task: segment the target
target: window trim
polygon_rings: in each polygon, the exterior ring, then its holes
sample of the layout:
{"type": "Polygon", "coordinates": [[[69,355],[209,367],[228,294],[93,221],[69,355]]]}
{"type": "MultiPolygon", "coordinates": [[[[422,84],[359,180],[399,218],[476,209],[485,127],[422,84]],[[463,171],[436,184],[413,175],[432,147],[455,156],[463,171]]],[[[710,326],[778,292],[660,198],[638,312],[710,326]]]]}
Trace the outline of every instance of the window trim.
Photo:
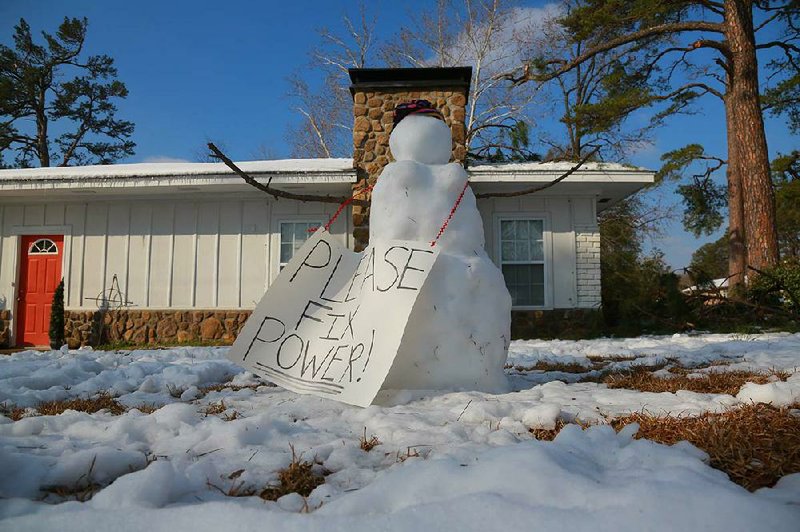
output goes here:
{"type": "MultiPolygon", "coordinates": [[[[493,227],[493,253],[496,264],[502,273],[503,262],[501,252],[501,233],[503,221],[527,220],[537,220],[543,222],[543,249],[544,301],[543,305],[526,305],[512,306],[512,310],[549,310],[553,308],[552,244],[551,223],[549,213],[534,211],[528,212],[499,212],[494,214],[493,227]]],[[[538,262],[532,262],[524,264],[538,264],[538,262]]]]}
{"type": "Polygon", "coordinates": [[[272,261],[270,284],[280,274],[281,270],[280,250],[281,244],[281,225],[285,223],[319,223],[320,226],[324,225],[326,217],[324,214],[312,215],[282,215],[274,220],[271,243],[272,247],[271,257],[272,261]]]}
{"type": "Polygon", "coordinates": [[[59,253],[58,245],[50,238],[40,238],[30,244],[28,251],[28,255],[58,255],[59,253]],[[41,242],[45,242],[44,241],[48,242],[56,251],[34,251],[34,247],[41,242]]]}

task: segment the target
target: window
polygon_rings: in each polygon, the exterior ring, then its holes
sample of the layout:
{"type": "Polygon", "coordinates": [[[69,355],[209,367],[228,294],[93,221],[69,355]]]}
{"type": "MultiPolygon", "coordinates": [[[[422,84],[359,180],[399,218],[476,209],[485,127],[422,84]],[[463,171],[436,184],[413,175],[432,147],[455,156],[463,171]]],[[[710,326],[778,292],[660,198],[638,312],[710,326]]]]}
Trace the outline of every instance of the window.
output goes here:
{"type": "Polygon", "coordinates": [[[279,259],[280,267],[281,271],[291,259],[295,251],[301,248],[304,243],[308,240],[313,233],[312,229],[319,228],[322,224],[318,221],[294,221],[290,222],[280,222],[280,255],[279,259]]]}
{"type": "Polygon", "coordinates": [[[545,300],[544,219],[500,219],[500,264],[505,281],[512,298],[512,303],[514,307],[535,306],[545,306],[545,300]]]}
{"type": "Polygon", "coordinates": [[[44,239],[39,239],[32,243],[29,249],[29,254],[57,254],[58,250],[57,245],[51,239],[43,238],[44,239]]]}

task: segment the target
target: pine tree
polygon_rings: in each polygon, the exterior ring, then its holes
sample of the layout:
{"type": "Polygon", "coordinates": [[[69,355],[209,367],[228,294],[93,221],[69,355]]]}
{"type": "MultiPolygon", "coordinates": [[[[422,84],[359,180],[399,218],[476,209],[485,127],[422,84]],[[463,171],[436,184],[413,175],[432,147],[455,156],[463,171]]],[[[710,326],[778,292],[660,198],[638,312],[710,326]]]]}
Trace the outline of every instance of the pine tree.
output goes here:
{"type": "Polygon", "coordinates": [[[15,153],[15,166],[27,167],[36,164],[43,167],[98,163],[108,164],[133,153],[134,143],[130,140],[134,127],[133,123],[115,118],[116,108],[114,101],[126,97],[128,92],[124,84],[115,79],[117,72],[111,57],[102,54],[81,58],[88,23],[87,19],[65,18],[54,36],[42,31],[46,45],[34,43],[29,24],[23,18],[15,27],[14,48],[0,44],[0,156],[6,151],[15,153]],[[64,131],[56,139],[51,138],[52,131],[64,131]]]}
{"type": "Polygon", "coordinates": [[[778,258],[778,243],[775,222],[775,206],[763,118],[765,109],[797,116],[798,103],[797,90],[800,71],[800,4],[795,0],[681,0],[666,2],[659,0],[583,0],[559,22],[574,39],[593,42],[576,57],[535,57],[517,70],[504,76],[517,84],[529,82],[542,83],[556,79],[593,60],[600,54],[617,53],[624,64],[626,55],[645,61],[640,89],[635,98],[628,96],[621,109],[639,108],[666,100],[681,107],[705,95],[717,97],[725,106],[728,147],[727,163],[730,248],[732,284],[741,284],[747,264],[762,269],[776,263],[778,258]],[[760,80],[758,65],[760,53],[770,73],[771,86],[760,80]],[[766,92],[763,106],[760,91],[766,92]]]}

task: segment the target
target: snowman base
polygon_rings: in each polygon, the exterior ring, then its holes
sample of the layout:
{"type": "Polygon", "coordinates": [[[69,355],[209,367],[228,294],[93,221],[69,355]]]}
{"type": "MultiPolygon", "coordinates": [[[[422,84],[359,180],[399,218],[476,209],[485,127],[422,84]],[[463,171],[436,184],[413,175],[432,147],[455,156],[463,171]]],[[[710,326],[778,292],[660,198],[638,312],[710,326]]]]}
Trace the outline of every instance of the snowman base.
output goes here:
{"type": "Polygon", "coordinates": [[[382,386],[381,390],[425,390],[478,391],[492,393],[508,392],[509,386],[504,369],[510,335],[509,297],[501,274],[481,248],[470,255],[464,255],[441,252],[430,274],[424,291],[420,293],[409,319],[404,337],[390,370],[382,386]]]}

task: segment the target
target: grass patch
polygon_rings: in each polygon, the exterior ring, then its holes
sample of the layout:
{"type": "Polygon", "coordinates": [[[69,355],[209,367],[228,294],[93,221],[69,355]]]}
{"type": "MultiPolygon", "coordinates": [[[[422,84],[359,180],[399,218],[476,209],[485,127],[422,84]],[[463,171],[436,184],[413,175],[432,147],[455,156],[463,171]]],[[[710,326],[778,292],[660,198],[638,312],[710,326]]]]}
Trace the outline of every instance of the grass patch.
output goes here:
{"type": "Polygon", "coordinates": [[[292,458],[290,464],[285,468],[278,471],[278,485],[270,486],[260,492],[259,497],[266,500],[274,501],[285,495],[292,493],[297,493],[304,497],[308,497],[315,488],[325,483],[324,476],[313,471],[314,463],[307,461],[302,461],[301,456],[297,456],[294,447],[290,445],[292,453],[292,458]]]}
{"type": "Polygon", "coordinates": [[[636,437],[647,439],[670,445],[682,440],[687,440],[710,455],[710,465],[727,473],[731,480],[752,491],[762,487],[772,486],[783,476],[800,471],[800,416],[786,408],[777,408],[767,405],[757,404],[741,407],[721,414],[707,413],[697,417],[672,418],[651,416],[638,413],[611,421],[613,427],[618,430],[631,423],[639,423],[640,427],[636,437]]]}
{"type": "Polygon", "coordinates": [[[669,392],[674,393],[681,390],[703,393],[728,394],[735,396],[743,385],[748,382],[763,384],[770,382],[776,377],[785,381],[788,377],[788,373],[784,372],[774,371],[767,373],[740,370],[732,371],[716,371],[699,374],[695,373],[693,369],[674,367],[669,370],[673,376],[667,377],[659,377],[653,374],[649,368],[636,367],[628,371],[605,376],[602,380],[611,389],[622,388],[654,393],[669,392]]]}
{"type": "MultiPolygon", "coordinates": [[[[68,410],[73,410],[93,414],[104,409],[113,415],[120,415],[134,408],[145,414],[151,414],[163,406],[146,403],[130,407],[126,407],[120,403],[108,392],[102,392],[91,398],[74,398],[58,401],[43,402],[31,408],[24,408],[8,403],[0,403],[0,414],[14,421],[18,421],[26,416],[30,417],[44,415],[59,415],[68,410]]],[[[247,389],[255,390],[261,386],[270,386],[269,382],[245,385],[234,385],[231,382],[207,386],[199,389],[198,399],[211,392],[227,390],[236,391],[247,389]]],[[[202,413],[206,415],[221,415],[222,419],[229,421],[240,418],[239,412],[225,413],[228,408],[221,402],[208,405],[202,413]]],[[[179,399],[186,389],[168,384],[168,393],[174,398],[179,399]]]]}
{"type": "Polygon", "coordinates": [[[235,392],[246,389],[256,390],[262,386],[275,386],[274,384],[265,382],[245,385],[235,385],[229,382],[219,384],[206,386],[199,388],[199,396],[202,397],[212,392],[218,392],[228,390],[235,392]]]}
{"type": "Polygon", "coordinates": [[[208,405],[203,411],[205,416],[214,415],[218,415],[224,413],[228,408],[224,403],[224,401],[220,401],[219,403],[213,403],[208,405]]]}
{"type": "Polygon", "coordinates": [[[162,407],[154,404],[146,403],[147,404],[142,404],[130,408],[132,409],[136,409],[145,414],[151,414],[162,407]]]}
{"type": "Polygon", "coordinates": [[[360,439],[360,448],[365,451],[368,452],[382,443],[377,437],[376,435],[372,435],[368,440],[367,435],[367,430],[364,426],[364,432],[360,439]]]}
{"type": "Polygon", "coordinates": [[[59,415],[68,410],[78,411],[92,414],[102,410],[107,410],[113,415],[119,415],[125,412],[126,408],[118,402],[110,394],[103,392],[92,398],[76,398],[59,401],[42,402],[34,408],[38,415],[59,415]]]}
{"type": "Polygon", "coordinates": [[[137,343],[121,341],[104,343],[93,347],[94,350],[110,351],[125,350],[157,350],[170,349],[180,347],[226,347],[233,344],[220,340],[194,340],[181,343],[176,342],[172,343],[137,343]]]}
{"type": "MultiPolygon", "coordinates": [[[[800,416],[790,408],[776,408],[769,405],[755,404],[733,409],[723,413],[707,413],[694,417],[671,417],[637,413],[613,419],[609,423],[617,431],[632,423],[639,423],[639,429],[634,437],[669,445],[682,441],[688,441],[708,454],[710,458],[709,465],[726,473],[732,481],[751,491],[764,487],[771,487],[783,476],[800,472],[800,416]]],[[[552,440],[568,422],[559,419],[554,429],[529,429],[534,438],[542,440],[552,440]]],[[[578,423],[583,429],[587,425],[578,423]]],[[[796,410],[800,405],[792,405],[796,410]]]]}
{"type": "Polygon", "coordinates": [[[519,372],[541,371],[546,372],[555,372],[574,373],[579,374],[588,372],[599,368],[592,366],[586,366],[576,362],[562,363],[564,362],[553,362],[544,360],[540,360],[531,366],[521,366],[523,365],[510,366],[506,369],[512,368],[519,372]]]}
{"type": "Polygon", "coordinates": [[[565,426],[569,424],[574,424],[578,425],[583,429],[587,428],[591,424],[584,423],[577,420],[572,422],[568,422],[560,418],[556,420],[555,427],[551,429],[539,428],[530,428],[529,431],[535,439],[545,441],[552,441],[565,426]]]}
{"type": "Polygon", "coordinates": [[[27,409],[4,403],[0,405],[0,414],[14,421],[18,421],[23,418],[27,409]]]}
{"type": "Polygon", "coordinates": [[[82,475],[71,485],[61,485],[45,486],[39,489],[44,495],[43,500],[51,496],[57,497],[60,501],[69,500],[74,500],[80,502],[85,502],[92,498],[103,486],[93,480],[93,472],[96,461],[96,455],[90,465],[88,472],[82,475]]]}
{"type": "Polygon", "coordinates": [[[224,399],[218,403],[213,403],[208,405],[202,412],[206,417],[211,415],[220,416],[223,420],[227,421],[231,421],[240,417],[240,414],[235,410],[228,414],[229,407],[224,404],[224,399]]]}
{"type": "Polygon", "coordinates": [[[601,363],[606,364],[611,362],[615,362],[632,361],[643,356],[629,355],[615,355],[607,356],[591,355],[587,355],[586,358],[595,363],[601,363]]]}
{"type": "Polygon", "coordinates": [[[244,497],[257,496],[265,500],[275,501],[285,495],[292,493],[297,493],[303,497],[308,497],[314,489],[325,482],[324,474],[329,474],[325,471],[322,475],[314,472],[314,463],[302,460],[302,457],[296,454],[294,447],[290,445],[292,456],[290,464],[285,468],[278,471],[278,483],[262,489],[249,485],[237,479],[246,471],[243,469],[237,470],[227,476],[227,480],[233,481],[228,488],[224,489],[210,482],[207,485],[225,495],[231,497],[244,497]]]}
{"type": "Polygon", "coordinates": [[[638,365],[626,368],[610,369],[605,369],[594,375],[588,375],[581,378],[578,382],[582,383],[591,382],[608,384],[609,380],[617,376],[623,376],[635,373],[649,374],[651,372],[657,371],[668,366],[670,362],[667,361],[656,364],[650,365],[638,365]]]}

